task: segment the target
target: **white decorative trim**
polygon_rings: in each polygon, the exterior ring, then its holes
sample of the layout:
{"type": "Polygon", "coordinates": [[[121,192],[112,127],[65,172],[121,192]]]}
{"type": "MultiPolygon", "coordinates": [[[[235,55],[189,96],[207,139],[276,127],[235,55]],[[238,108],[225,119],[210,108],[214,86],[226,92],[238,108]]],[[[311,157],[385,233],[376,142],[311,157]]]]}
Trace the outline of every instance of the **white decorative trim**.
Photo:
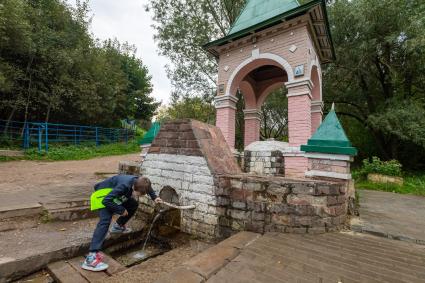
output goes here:
{"type": "Polygon", "coordinates": [[[245,109],[243,110],[244,114],[258,114],[259,116],[260,112],[258,109],[257,109],[245,109]]]}
{"type": "Polygon", "coordinates": [[[310,171],[306,171],[305,174],[306,177],[325,177],[338,179],[351,180],[352,178],[351,174],[339,173],[322,171],[312,170],[310,171]]]}
{"type": "Polygon", "coordinates": [[[305,152],[301,151],[299,146],[294,146],[290,147],[286,147],[285,150],[281,150],[282,154],[282,156],[287,157],[303,157],[305,156],[305,152]]]}
{"type": "Polygon", "coordinates": [[[237,75],[242,69],[243,68],[254,61],[260,59],[269,59],[274,61],[281,65],[286,72],[287,73],[288,81],[291,82],[294,80],[294,76],[292,68],[290,64],[283,58],[275,54],[269,53],[262,53],[255,57],[251,57],[243,61],[233,72],[228,81],[226,91],[225,93],[227,97],[231,95],[230,90],[232,86],[234,80],[237,75]]]}
{"type": "Polygon", "coordinates": [[[294,81],[289,81],[285,83],[285,85],[288,89],[294,87],[302,86],[307,85],[310,91],[314,86],[310,78],[305,78],[307,79],[303,79],[294,81]]]}
{"type": "Polygon", "coordinates": [[[306,95],[308,95],[311,99],[312,97],[311,93],[310,91],[304,92],[299,92],[291,93],[288,91],[287,97],[299,96],[306,95]]]}
{"type": "Polygon", "coordinates": [[[323,109],[324,103],[321,101],[312,101],[311,104],[311,113],[319,113],[323,114],[323,109]]]}
{"type": "Polygon", "coordinates": [[[244,116],[244,120],[256,120],[261,121],[260,115],[260,111],[257,109],[245,109],[244,111],[243,109],[244,116]]]}
{"type": "Polygon", "coordinates": [[[228,96],[224,95],[226,96],[216,96],[214,99],[215,108],[217,109],[224,108],[231,108],[236,110],[236,104],[238,100],[237,97],[233,96],[228,96]]]}
{"type": "Polygon", "coordinates": [[[260,54],[260,52],[258,48],[253,50],[252,51],[252,58],[257,58],[255,59],[259,58],[260,54]]]}
{"type": "Polygon", "coordinates": [[[348,155],[330,154],[322,153],[313,153],[307,152],[309,153],[305,153],[305,157],[315,159],[316,159],[335,160],[353,162],[354,160],[354,158],[352,156],[348,155]]]}

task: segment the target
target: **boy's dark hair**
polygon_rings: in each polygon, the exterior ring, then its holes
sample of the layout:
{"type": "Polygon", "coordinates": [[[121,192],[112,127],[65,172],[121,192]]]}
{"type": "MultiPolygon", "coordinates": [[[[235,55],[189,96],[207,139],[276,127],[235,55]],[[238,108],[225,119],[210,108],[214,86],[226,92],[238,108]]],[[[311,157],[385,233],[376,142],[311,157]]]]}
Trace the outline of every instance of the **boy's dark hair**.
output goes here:
{"type": "Polygon", "coordinates": [[[148,178],[144,177],[139,177],[136,181],[134,185],[134,190],[141,193],[142,195],[146,194],[153,189],[151,187],[151,182],[148,178]]]}

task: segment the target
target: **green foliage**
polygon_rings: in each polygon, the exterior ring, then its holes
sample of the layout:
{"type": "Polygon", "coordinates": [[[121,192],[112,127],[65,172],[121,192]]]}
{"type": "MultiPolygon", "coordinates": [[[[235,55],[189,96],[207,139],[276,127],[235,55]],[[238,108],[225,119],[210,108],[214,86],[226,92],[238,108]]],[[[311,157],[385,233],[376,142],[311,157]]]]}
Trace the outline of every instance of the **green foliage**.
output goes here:
{"type": "Polygon", "coordinates": [[[180,98],[176,98],[172,101],[170,107],[161,108],[157,116],[157,121],[162,122],[174,119],[192,118],[203,122],[213,124],[215,120],[215,108],[211,103],[207,102],[202,98],[197,96],[185,96],[180,98]]]}
{"type": "Polygon", "coordinates": [[[97,147],[92,144],[64,146],[51,146],[47,154],[45,152],[39,153],[37,149],[34,148],[27,151],[24,159],[31,160],[45,160],[49,161],[70,160],[82,160],[105,156],[119,155],[139,152],[140,148],[136,140],[134,140],[127,143],[119,143],[103,145],[97,147]]]}
{"type": "Polygon", "coordinates": [[[225,36],[230,26],[235,20],[244,4],[246,0],[221,0],[217,1],[203,0],[179,0],[175,1],[165,0],[152,0],[146,9],[153,11],[155,24],[154,27],[157,32],[155,37],[162,55],[166,56],[171,60],[173,67],[168,66],[168,74],[171,79],[176,90],[179,94],[192,95],[205,95],[209,96],[212,94],[211,90],[215,88],[217,73],[217,64],[216,60],[202,49],[202,46],[213,39],[225,36]]]}
{"type": "Polygon", "coordinates": [[[286,88],[281,88],[277,90],[272,92],[266,99],[261,108],[261,132],[261,138],[264,139],[273,138],[277,140],[286,141],[288,140],[288,100],[286,96],[287,92],[286,88]]]}
{"type": "Polygon", "coordinates": [[[374,173],[391,176],[401,176],[402,172],[402,165],[396,160],[385,161],[381,161],[378,157],[372,157],[372,161],[367,160],[369,159],[364,159],[363,162],[363,166],[360,171],[363,176],[365,176],[370,173],[374,173]]]}
{"type": "Polygon", "coordinates": [[[404,184],[401,186],[393,184],[383,184],[370,182],[366,180],[360,180],[355,183],[357,189],[364,189],[391,192],[402,194],[410,194],[422,196],[425,196],[425,173],[417,173],[415,174],[411,174],[404,176],[404,184]]]}
{"type": "Polygon", "coordinates": [[[336,51],[337,62],[326,67],[324,74],[324,90],[326,103],[336,102],[337,115],[344,116],[343,123],[354,145],[359,148],[361,156],[377,155],[384,159],[396,159],[401,161],[406,168],[416,168],[425,167],[424,123],[425,111],[425,84],[425,20],[423,16],[425,11],[425,2],[420,0],[405,1],[401,0],[386,0],[382,1],[364,0],[335,0],[329,7],[332,37],[336,51]]]}
{"type": "Polygon", "coordinates": [[[77,1],[77,8],[73,8],[59,0],[5,0],[0,3],[0,119],[28,121],[45,121],[78,124],[96,124],[100,126],[115,126],[121,118],[150,120],[159,104],[149,95],[152,91],[151,78],[146,67],[135,55],[135,48],[126,43],[121,45],[117,40],[109,40],[103,43],[94,39],[89,31],[88,5],[86,1],[77,1]]]}

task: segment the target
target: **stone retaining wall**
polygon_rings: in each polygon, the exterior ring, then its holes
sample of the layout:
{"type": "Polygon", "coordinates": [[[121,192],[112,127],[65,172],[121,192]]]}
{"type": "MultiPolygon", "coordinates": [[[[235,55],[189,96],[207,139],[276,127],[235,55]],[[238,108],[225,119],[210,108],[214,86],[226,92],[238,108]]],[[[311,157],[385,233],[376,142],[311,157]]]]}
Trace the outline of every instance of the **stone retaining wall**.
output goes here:
{"type": "Polygon", "coordinates": [[[220,219],[221,230],[238,231],[247,230],[261,233],[270,231],[296,233],[313,233],[324,232],[342,227],[346,220],[347,205],[345,187],[335,183],[316,181],[294,181],[279,177],[257,177],[245,175],[237,176],[223,176],[219,178],[219,188],[217,195],[223,208],[223,214],[220,219]]]}

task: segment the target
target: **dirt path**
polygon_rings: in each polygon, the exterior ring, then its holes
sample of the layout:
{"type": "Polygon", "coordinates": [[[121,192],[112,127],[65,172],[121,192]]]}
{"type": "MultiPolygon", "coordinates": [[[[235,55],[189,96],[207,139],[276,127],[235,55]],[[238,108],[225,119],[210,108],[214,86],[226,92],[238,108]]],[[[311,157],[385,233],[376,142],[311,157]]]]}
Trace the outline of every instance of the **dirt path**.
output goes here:
{"type": "Polygon", "coordinates": [[[0,163],[0,206],[4,206],[16,204],[54,201],[60,198],[84,198],[88,196],[92,190],[93,185],[107,175],[100,173],[116,173],[118,169],[118,165],[120,161],[139,161],[139,154],[131,154],[129,155],[112,156],[80,161],[65,161],[51,162],[29,161],[17,161],[0,163]]]}

